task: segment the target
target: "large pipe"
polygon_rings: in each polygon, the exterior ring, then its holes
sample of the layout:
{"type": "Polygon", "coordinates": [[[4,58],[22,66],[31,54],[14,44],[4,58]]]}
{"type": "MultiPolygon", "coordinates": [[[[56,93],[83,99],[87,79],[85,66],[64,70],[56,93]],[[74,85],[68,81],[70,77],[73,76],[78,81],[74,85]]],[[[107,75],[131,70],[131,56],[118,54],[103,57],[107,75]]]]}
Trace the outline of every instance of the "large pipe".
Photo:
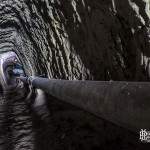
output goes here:
{"type": "Polygon", "coordinates": [[[41,89],[51,95],[61,100],[71,104],[79,107],[99,117],[103,118],[116,124],[132,130],[138,132],[142,129],[150,129],[150,82],[135,82],[103,81],[77,81],[59,80],[42,78],[36,77],[32,77],[30,81],[35,88],[41,89]]]}

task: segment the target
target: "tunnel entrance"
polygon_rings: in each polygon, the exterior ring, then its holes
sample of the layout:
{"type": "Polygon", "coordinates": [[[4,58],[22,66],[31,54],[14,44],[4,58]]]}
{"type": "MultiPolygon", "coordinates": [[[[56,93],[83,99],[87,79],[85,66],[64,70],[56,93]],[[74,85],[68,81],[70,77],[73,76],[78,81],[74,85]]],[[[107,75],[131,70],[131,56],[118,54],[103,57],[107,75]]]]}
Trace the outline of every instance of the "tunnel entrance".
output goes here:
{"type": "Polygon", "coordinates": [[[21,82],[18,82],[16,77],[21,76],[25,76],[25,73],[20,61],[16,53],[12,51],[8,51],[10,52],[5,52],[4,54],[4,52],[0,54],[0,83],[3,88],[3,90],[11,90],[15,88],[16,88],[16,89],[21,87],[21,82]]]}

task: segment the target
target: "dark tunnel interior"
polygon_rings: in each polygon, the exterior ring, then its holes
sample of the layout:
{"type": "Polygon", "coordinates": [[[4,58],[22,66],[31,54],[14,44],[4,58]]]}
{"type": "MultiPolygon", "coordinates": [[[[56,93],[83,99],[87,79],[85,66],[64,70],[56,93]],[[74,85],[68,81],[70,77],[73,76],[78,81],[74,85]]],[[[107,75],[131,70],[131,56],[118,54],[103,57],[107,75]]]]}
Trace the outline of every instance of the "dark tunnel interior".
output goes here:
{"type": "MultiPolygon", "coordinates": [[[[62,0],[0,0],[0,59],[2,54],[8,52],[15,52],[23,68],[22,74],[28,76],[43,76],[50,79],[81,80],[104,81],[124,81],[149,82],[150,76],[150,13],[149,0],[62,0]]],[[[123,127],[117,125],[108,120],[96,117],[95,115],[69,104],[61,101],[55,97],[40,90],[34,91],[26,86],[18,90],[4,93],[1,77],[0,78],[0,150],[87,150],[105,150],[120,149],[124,150],[128,149],[134,150],[146,149],[150,145],[139,142],[139,135],[123,127]]],[[[0,65],[0,76],[2,75],[0,65]]]]}

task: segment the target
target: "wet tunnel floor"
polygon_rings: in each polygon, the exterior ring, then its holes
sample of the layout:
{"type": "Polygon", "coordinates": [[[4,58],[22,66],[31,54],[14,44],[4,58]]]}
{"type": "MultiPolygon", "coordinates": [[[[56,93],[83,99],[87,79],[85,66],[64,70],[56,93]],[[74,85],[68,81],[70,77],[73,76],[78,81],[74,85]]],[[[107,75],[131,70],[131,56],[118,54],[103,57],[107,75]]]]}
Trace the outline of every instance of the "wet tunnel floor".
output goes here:
{"type": "Polygon", "coordinates": [[[117,126],[109,122],[102,119],[96,117],[88,113],[70,105],[70,104],[63,103],[59,101],[54,100],[52,97],[48,97],[48,108],[51,113],[49,119],[45,121],[41,121],[37,115],[33,114],[34,129],[36,133],[36,150],[50,150],[48,149],[57,150],[98,150],[102,149],[113,150],[111,149],[132,150],[134,149],[139,150],[145,148],[150,145],[142,144],[139,140],[139,135],[133,133],[123,128],[117,126]]]}

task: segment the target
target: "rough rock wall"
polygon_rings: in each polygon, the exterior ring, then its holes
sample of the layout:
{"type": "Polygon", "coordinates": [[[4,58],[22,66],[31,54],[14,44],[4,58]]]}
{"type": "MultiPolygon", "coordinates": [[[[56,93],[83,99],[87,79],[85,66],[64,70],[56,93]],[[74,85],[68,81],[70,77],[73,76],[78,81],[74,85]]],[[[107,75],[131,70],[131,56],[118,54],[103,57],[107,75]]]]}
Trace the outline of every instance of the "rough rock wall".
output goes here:
{"type": "MultiPolygon", "coordinates": [[[[27,74],[37,75],[45,73],[50,78],[79,79],[106,80],[149,80],[149,62],[150,57],[149,44],[149,19],[150,15],[149,8],[149,0],[67,0],[0,0],[0,51],[15,50],[24,64],[27,74]]],[[[9,106],[5,103],[0,112],[1,118],[5,118],[6,120],[1,119],[0,126],[3,128],[6,122],[9,121],[11,128],[11,133],[13,137],[13,141],[14,149],[33,149],[34,133],[33,134],[31,115],[28,111],[24,102],[16,102],[9,106]],[[27,111],[24,117],[23,111],[27,111]],[[21,126],[24,124],[25,131],[21,126]],[[10,106],[10,113],[7,108],[10,106]],[[7,120],[7,116],[10,120],[7,120]]],[[[1,132],[0,140],[0,144],[4,143],[5,132],[1,132]]]]}
{"type": "Polygon", "coordinates": [[[87,0],[41,0],[8,0],[6,1],[2,0],[0,6],[0,27],[1,36],[0,45],[1,50],[7,49],[14,49],[20,55],[27,66],[27,69],[30,74],[39,74],[46,73],[50,77],[58,78],[75,79],[116,80],[146,80],[148,79],[149,53],[149,19],[150,15],[149,8],[149,0],[93,0],[95,1],[87,0]]]}

